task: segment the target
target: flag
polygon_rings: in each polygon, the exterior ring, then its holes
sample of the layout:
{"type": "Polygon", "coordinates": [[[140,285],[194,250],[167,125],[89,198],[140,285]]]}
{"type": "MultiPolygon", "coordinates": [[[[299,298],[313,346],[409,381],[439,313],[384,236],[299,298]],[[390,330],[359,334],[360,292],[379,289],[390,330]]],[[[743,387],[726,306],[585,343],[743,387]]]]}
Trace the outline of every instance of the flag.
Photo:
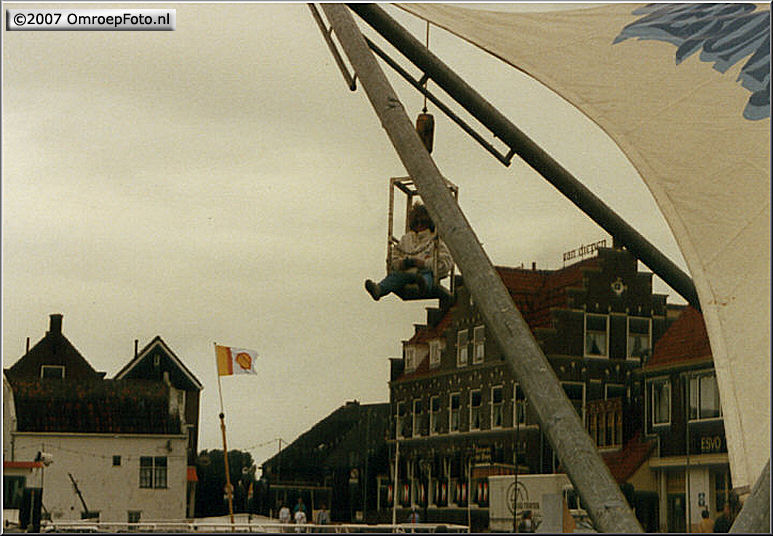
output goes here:
{"type": "Polygon", "coordinates": [[[215,345],[218,373],[219,376],[224,376],[238,374],[255,374],[254,363],[258,356],[257,351],[241,348],[215,345]]]}

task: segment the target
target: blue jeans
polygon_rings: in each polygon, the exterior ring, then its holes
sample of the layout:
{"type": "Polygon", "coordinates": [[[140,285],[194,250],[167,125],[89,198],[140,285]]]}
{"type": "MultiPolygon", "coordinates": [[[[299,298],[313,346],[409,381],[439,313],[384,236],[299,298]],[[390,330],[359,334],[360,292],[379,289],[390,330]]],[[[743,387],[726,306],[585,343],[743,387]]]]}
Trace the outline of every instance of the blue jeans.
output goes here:
{"type": "Polygon", "coordinates": [[[380,296],[384,296],[392,292],[398,291],[408,284],[416,283],[417,275],[425,279],[427,291],[431,291],[433,287],[434,277],[431,270],[426,269],[418,272],[418,274],[409,272],[395,271],[386,276],[382,281],[378,283],[380,290],[380,296]]]}

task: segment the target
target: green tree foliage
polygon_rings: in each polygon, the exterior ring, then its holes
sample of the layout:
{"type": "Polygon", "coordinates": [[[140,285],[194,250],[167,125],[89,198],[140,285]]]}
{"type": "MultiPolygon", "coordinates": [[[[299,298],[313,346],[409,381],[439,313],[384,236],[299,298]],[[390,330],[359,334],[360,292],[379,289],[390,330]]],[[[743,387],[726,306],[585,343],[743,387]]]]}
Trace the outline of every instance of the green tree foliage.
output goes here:
{"type": "MultiPolygon", "coordinates": [[[[224,491],[226,483],[224,464],[223,449],[201,450],[196,462],[196,466],[199,481],[197,489],[195,511],[196,517],[222,516],[228,514],[228,505],[224,491]]],[[[253,468],[254,462],[250,453],[237,450],[230,450],[228,456],[230,479],[234,489],[233,498],[234,513],[250,511],[252,505],[247,503],[247,495],[250,483],[254,481],[255,476],[253,468]]]]}

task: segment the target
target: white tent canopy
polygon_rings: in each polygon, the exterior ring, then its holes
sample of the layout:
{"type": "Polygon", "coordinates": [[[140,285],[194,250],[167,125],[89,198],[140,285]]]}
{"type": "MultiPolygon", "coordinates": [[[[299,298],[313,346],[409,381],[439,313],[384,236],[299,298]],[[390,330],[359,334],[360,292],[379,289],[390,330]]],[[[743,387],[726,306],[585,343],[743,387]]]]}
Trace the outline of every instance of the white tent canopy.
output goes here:
{"type": "Polygon", "coordinates": [[[674,234],[696,285],[712,348],[723,413],[734,487],[752,486],[770,456],[770,122],[769,85],[770,10],[768,5],[738,4],[658,4],[650,6],[622,3],[581,9],[535,13],[501,13],[440,4],[404,4],[400,7],[458,35],[544,83],[596,122],[623,150],[648,186],[674,234]]]}

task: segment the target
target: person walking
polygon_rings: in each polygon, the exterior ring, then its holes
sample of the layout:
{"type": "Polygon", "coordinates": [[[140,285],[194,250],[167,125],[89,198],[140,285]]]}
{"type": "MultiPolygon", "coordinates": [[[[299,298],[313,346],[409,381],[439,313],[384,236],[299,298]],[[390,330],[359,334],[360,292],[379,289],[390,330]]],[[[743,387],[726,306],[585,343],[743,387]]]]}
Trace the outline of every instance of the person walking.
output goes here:
{"type": "Polygon", "coordinates": [[[725,533],[729,532],[732,525],[733,519],[730,508],[729,501],[726,501],[724,505],[722,513],[718,516],[714,522],[713,527],[713,533],[725,533]]]}

